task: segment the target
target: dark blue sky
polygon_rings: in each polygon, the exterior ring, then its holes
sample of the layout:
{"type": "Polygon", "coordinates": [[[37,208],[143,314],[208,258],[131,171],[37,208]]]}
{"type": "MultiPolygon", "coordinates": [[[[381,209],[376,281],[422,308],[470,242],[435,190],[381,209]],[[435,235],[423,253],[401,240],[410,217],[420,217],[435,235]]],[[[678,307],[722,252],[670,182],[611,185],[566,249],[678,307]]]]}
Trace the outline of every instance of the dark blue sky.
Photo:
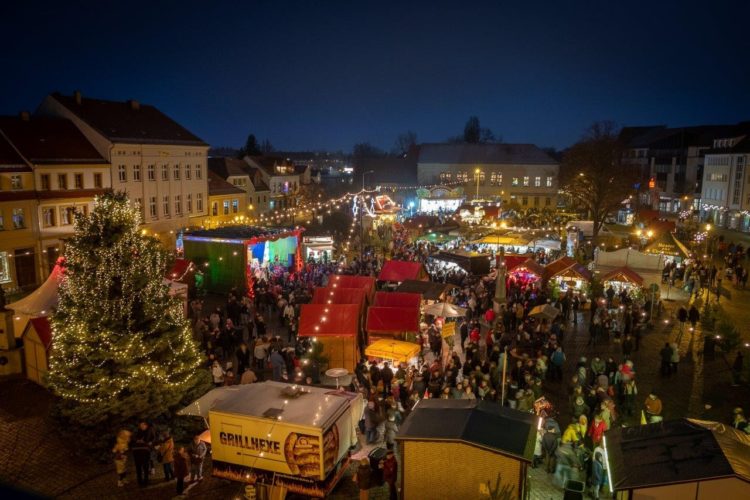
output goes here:
{"type": "Polygon", "coordinates": [[[535,1],[492,2],[326,1],[154,1],[146,2],[55,2],[13,1],[0,7],[0,114],[35,108],[47,92],[81,89],[84,95],[122,100],[132,98],[155,105],[213,145],[240,145],[251,131],[282,149],[349,149],[362,140],[390,149],[397,134],[411,128],[421,141],[439,141],[462,132],[467,116],[476,115],[507,142],[531,142],[543,146],[563,147],[575,141],[593,120],[610,119],[624,125],[664,123],[674,125],[733,122],[750,119],[750,1],[601,2],[535,1]]]}

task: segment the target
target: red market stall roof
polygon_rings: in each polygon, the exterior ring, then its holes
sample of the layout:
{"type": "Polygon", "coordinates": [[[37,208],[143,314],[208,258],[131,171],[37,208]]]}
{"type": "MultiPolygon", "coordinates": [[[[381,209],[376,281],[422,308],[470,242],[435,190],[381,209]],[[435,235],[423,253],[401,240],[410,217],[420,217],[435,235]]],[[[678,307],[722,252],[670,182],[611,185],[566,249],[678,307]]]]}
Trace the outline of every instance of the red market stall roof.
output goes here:
{"type": "Polygon", "coordinates": [[[643,278],[633,270],[625,266],[618,268],[611,271],[602,276],[602,282],[613,281],[634,283],[640,287],[643,283],[643,278]]]}
{"type": "Polygon", "coordinates": [[[332,288],[320,288],[315,288],[311,303],[316,304],[354,304],[362,306],[366,299],[366,295],[365,290],[358,288],[344,288],[340,287],[332,288]]]}
{"type": "Polygon", "coordinates": [[[508,268],[508,271],[513,272],[517,272],[525,270],[541,278],[545,277],[545,269],[542,265],[538,263],[532,258],[527,258],[525,261],[511,268],[508,268]]]}
{"type": "Polygon", "coordinates": [[[387,260],[384,264],[378,277],[379,281],[402,282],[408,280],[429,280],[428,274],[424,267],[421,263],[396,260],[387,260]]]}
{"type": "Polygon", "coordinates": [[[328,286],[330,288],[359,288],[364,290],[370,303],[375,292],[375,283],[376,281],[374,277],[353,275],[340,275],[336,274],[329,277],[328,286]]]}
{"type": "Polygon", "coordinates": [[[52,342],[53,337],[50,323],[47,317],[38,317],[30,319],[30,323],[33,327],[46,350],[49,350],[52,342]]]}
{"type": "Polygon", "coordinates": [[[564,256],[556,260],[545,266],[545,279],[549,280],[550,279],[557,276],[569,276],[576,275],[585,280],[590,281],[592,277],[590,271],[573,259],[566,256],[564,256]]]}
{"type": "Polygon", "coordinates": [[[417,332],[419,329],[419,308],[391,307],[373,306],[368,309],[366,327],[367,333],[390,333],[417,332]]]}
{"type": "Polygon", "coordinates": [[[527,256],[517,255],[505,255],[504,258],[507,272],[512,270],[519,265],[525,262],[528,258],[527,256]]]}
{"type": "Polygon", "coordinates": [[[302,304],[301,309],[298,336],[303,337],[356,337],[359,329],[359,322],[360,306],[356,304],[302,304]]]}
{"type": "Polygon", "coordinates": [[[419,309],[421,302],[421,294],[417,293],[395,292],[380,292],[376,292],[373,306],[392,307],[407,307],[419,309]]]}

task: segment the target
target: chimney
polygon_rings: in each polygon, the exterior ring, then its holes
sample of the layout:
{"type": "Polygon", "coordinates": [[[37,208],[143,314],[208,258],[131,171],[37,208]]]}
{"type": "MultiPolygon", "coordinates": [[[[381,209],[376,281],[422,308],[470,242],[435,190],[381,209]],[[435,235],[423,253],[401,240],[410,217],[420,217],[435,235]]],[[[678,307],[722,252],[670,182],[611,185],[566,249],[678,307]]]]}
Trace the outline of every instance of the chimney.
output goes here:
{"type": "Polygon", "coordinates": [[[82,96],[80,91],[79,90],[75,90],[73,95],[75,100],[76,104],[80,105],[82,102],[82,96]]]}
{"type": "Polygon", "coordinates": [[[30,121],[30,112],[28,111],[22,111],[19,113],[19,117],[22,121],[26,122],[30,121]]]}
{"type": "Polygon", "coordinates": [[[128,100],[127,103],[132,110],[139,110],[140,108],[140,103],[136,100],[130,99],[132,100],[128,100]]]}

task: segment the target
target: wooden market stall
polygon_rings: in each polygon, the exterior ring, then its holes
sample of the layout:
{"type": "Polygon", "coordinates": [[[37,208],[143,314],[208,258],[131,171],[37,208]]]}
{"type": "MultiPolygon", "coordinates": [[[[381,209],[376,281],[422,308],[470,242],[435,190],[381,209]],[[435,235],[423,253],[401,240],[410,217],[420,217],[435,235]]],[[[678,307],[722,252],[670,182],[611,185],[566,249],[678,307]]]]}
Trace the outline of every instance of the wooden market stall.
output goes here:
{"type": "Polygon", "coordinates": [[[313,337],[323,345],[323,354],[329,359],[329,368],[344,368],[352,374],[360,357],[361,308],[359,304],[301,304],[298,337],[313,337]]]}
{"type": "Polygon", "coordinates": [[[538,421],[535,415],[503,407],[497,403],[478,400],[424,399],[417,404],[404,422],[397,437],[402,466],[401,483],[404,500],[478,498],[481,490],[489,493],[488,483],[493,489],[499,474],[501,487],[510,491],[508,498],[526,498],[528,493],[527,482],[527,471],[533,457],[538,421]],[[461,456],[461,462],[473,466],[456,469],[456,458],[461,456]]]}
{"type": "Polygon", "coordinates": [[[421,295],[423,300],[428,301],[445,301],[452,289],[457,288],[455,285],[447,283],[437,283],[429,281],[413,280],[406,280],[399,285],[396,290],[398,292],[413,293],[417,293],[421,295]]]}
{"type": "Polygon", "coordinates": [[[383,265],[378,277],[378,281],[394,282],[399,283],[408,280],[421,280],[425,281],[429,280],[429,276],[423,264],[416,262],[393,260],[387,260],[383,265]]]}
{"type": "Polygon", "coordinates": [[[53,338],[51,326],[47,317],[38,317],[30,319],[25,328],[22,335],[24,349],[25,367],[27,378],[40,385],[46,387],[46,378],[49,368],[49,352],[52,345],[52,338],[53,338]]]}
{"type": "Polygon", "coordinates": [[[375,291],[375,285],[376,281],[374,277],[354,275],[346,275],[336,274],[329,277],[327,288],[359,288],[365,291],[368,303],[371,303],[374,297],[375,291]]]}
{"type": "Polygon", "coordinates": [[[402,337],[408,333],[417,333],[419,330],[419,308],[405,307],[370,306],[367,311],[366,330],[369,339],[376,337],[402,337]]]}
{"type": "Polygon", "coordinates": [[[750,498],[750,435],[721,423],[682,418],[674,420],[633,427],[617,427],[605,433],[604,446],[610,481],[616,500],[657,500],[686,499],[705,500],[750,498]]]}
{"type": "Polygon", "coordinates": [[[612,270],[602,275],[601,279],[606,290],[610,285],[617,292],[623,289],[628,291],[634,288],[642,287],[644,282],[643,278],[636,272],[627,266],[623,266],[612,270]]]}
{"type": "Polygon", "coordinates": [[[441,251],[432,257],[433,260],[447,262],[454,264],[470,274],[479,276],[488,274],[490,271],[490,260],[491,258],[489,254],[483,254],[475,252],[469,252],[458,249],[450,251],[441,251]]]}
{"type": "Polygon", "coordinates": [[[563,256],[545,266],[545,281],[550,282],[556,282],[562,291],[566,291],[570,289],[581,291],[591,282],[592,274],[586,267],[569,257],[563,256]]]}
{"type": "Polygon", "coordinates": [[[415,359],[418,355],[420,351],[420,345],[413,343],[400,341],[389,339],[379,339],[366,347],[365,354],[367,357],[391,361],[398,363],[406,363],[415,359]]]}

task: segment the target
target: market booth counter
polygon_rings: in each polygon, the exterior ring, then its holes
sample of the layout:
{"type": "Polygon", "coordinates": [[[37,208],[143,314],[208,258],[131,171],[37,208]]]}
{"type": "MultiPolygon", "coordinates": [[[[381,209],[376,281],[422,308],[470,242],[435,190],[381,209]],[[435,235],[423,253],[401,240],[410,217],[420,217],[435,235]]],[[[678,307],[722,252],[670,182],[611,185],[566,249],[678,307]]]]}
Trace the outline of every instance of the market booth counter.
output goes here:
{"type": "Polygon", "coordinates": [[[723,500],[750,498],[750,435],[721,423],[689,419],[679,419],[646,425],[612,429],[604,434],[605,458],[608,464],[609,478],[616,500],[670,500],[674,499],[723,500]]]}
{"type": "Polygon", "coordinates": [[[212,476],[252,484],[278,488],[282,494],[286,492],[317,498],[326,497],[344,474],[349,464],[349,448],[357,443],[356,426],[363,413],[363,401],[361,395],[342,391],[266,381],[261,383],[243,385],[234,395],[216,400],[209,412],[209,422],[212,447],[212,476]]]}
{"type": "Polygon", "coordinates": [[[303,304],[301,306],[298,336],[315,338],[324,347],[322,352],[328,359],[329,368],[344,368],[352,374],[360,357],[361,304],[303,304]]]}
{"type": "Polygon", "coordinates": [[[367,346],[364,353],[367,357],[390,361],[397,363],[411,363],[415,361],[419,354],[420,350],[420,345],[412,343],[387,339],[380,339],[367,346]]]}
{"type": "Polygon", "coordinates": [[[397,437],[401,459],[403,496],[404,500],[439,499],[468,499],[480,497],[480,492],[487,483],[494,486],[499,472],[501,486],[510,489],[512,498],[526,498],[528,493],[526,481],[528,467],[532,460],[539,418],[534,415],[503,407],[496,403],[478,400],[459,400],[425,399],[419,402],[404,422],[397,437]]]}

